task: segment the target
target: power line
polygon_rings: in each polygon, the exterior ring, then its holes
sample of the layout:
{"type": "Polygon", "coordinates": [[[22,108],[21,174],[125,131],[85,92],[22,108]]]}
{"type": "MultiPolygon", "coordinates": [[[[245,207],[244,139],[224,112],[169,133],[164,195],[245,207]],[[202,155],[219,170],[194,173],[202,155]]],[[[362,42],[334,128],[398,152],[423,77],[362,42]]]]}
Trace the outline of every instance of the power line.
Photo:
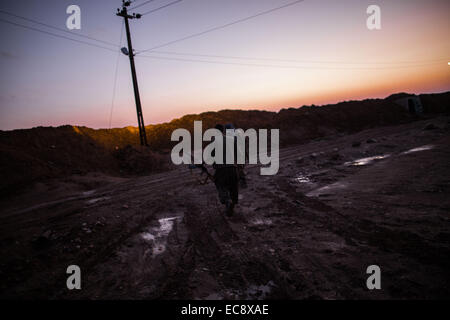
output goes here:
{"type": "Polygon", "coordinates": [[[197,33],[187,36],[168,42],[162,44],[148,49],[137,52],[137,54],[140,53],[149,51],[170,45],[179,42],[199,36],[211,32],[228,27],[232,25],[240,23],[260,16],[265,15],[278,10],[291,6],[304,1],[305,0],[297,0],[287,4],[270,9],[241,19],[222,25],[213,28],[197,33]]]}
{"type": "MultiPolygon", "coordinates": [[[[286,69],[326,69],[330,70],[347,69],[355,69],[366,70],[371,69],[375,70],[384,69],[394,69],[403,68],[418,67],[430,65],[436,63],[441,62],[444,60],[436,61],[430,61],[427,63],[420,64],[413,66],[407,66],[379,67],[352,67],[325,67],[303,66],[272,65],[262,64],[257,64],[241,63],[231,62],[217,61],[203,60],[165,57],[144,55],[139,55],[138,57],[150,58],[153,59],[175,61],[190,62],[201,63],[242,66],[255,67],[277,68],[286,69]]],[[[114,52],[118,52],[115,50],[80,40],[67,37],[42,30],[28,26],[6,20],[0,18],[0,22],[6,23],[20,27],[49,35],[56,37],[99,48],[114,52]]],[[[208,55],[198,55],[201,56],[210,56],[208,55]]],[[[213,56],[216,57],[221,57],[219,56],[213,56]]]]}
{"type": "Polygon", "coordinates": [[[54,26],[32,19],[15,14],[4,10],[0,10],[0,14],[1,13],[14,17],[30,22],[50,28],[63,32],[70,34],[73,36],[76,36],[85,38],[103,43],[109,45],[116,47],[117,47],[117,45],[113,43],[99,39],[85,35],[76,33],[54,26]]]}
{"type": "Polygon", "coordinates": [[[336,64],[359,65],[365,65],[369,64],[376,65],[391,65],[415,63],[421,63],[438,62],[447,61],[448,59],[444,58],[433,60],[400,61],[394,62],[383,62],[379,61],[373,62],[359,62],[353,61],[349,62],[345,61],[336,61],[314,60],[306,60],[284,59],[253,57],[232,56],[222,55],[201,54],[185,53],[169,51],[164,51],[152,50],[152,53],[171,55],[184,56],[202,57],[213,58],[218,58],[236,60],[268,61],[279,62],[309,63],[320,64],[336,64]]]}
{"type": "MultiPolygon", "coordinates": [[[[437,60],[421,60],[409,61],[387,62],[358,62],[336,61],[312,60],[279,59],[271,58],[252,57],[232,56],[221,55],[203,54],[184,53],[167,51],[157,51],[151,50],[155,53],[171,55],[184,56],[204,57],[211,58],[219,58],[237,60],[262,61],[285,62],[303,63],[324,64],[336,64],[359,65],[365,65],[369,64],[376,65],[386,65],[409,64],[436,62],[441,62],[448,59],[444,58],[437,60]]],[[[116,47],[119,47],[114,43],[81,34],[74,33],[33,19],[28,18],[0,9],[0,13],[1,13],[27,21],[37,24],[76,36],[87,38],[87,39],[96,41],[116,47]]],[[[181,0],[177,0],[166,5],[152,10],[146,13],[150,13],[171,5],[183,1],[181,0]]],[[[142,6],[155,0],[149,0],[135,7],[142,6]]],[[[74,39],[70,39],[75,41],[74,39]]]]}
{"type": "Polygon", "coordinates": [[[156,1],[154,0],[150,0],[146,1],[129,9],[129,10],[133,10],[140,7],[145,5],[151,2],[156,1]]]}
{"type": "MultiPolygon", "coordinates": [[[[120,58],[121,51],[118,51],[117,56],[115,68],[114,80],[112,98],[111,107],[109,121],[109,127],[111,130],[112,117],[114,105],[115,97],[116,93],[117,81],[118,69],[120,58]]],[[[122,23],[121,26],[121,32],[120,36],[119,47],[120,47],[122,43],[124,27],[124,23],[122,23]]]]}
{"type": "Polygon", "coordinates": [[[298,66],[278,65],[258,64],[254,64],[234,62],[204,60],[177,58],[166,57],[145,55],[139,55],[138,57],[154,59],[160,60],[164,60],[185,62],[206,63],[211,64],[228,65],[232,65],[250,67],[274,68],[283,69],[311,69],[315,70],[319,69],[328,70],[373,70],[396,69],[409,68],[426,66],[436,64],[436,62],[425,63],[421,64],[413,65],[393,66],[389,67],[345,67],[339,66],[335,67],[327,66],[326,67],[320,66],[298,66]]]}
{"type": "Polygon", "coordinates": [[[142,15],[143,16],[157,11],[170,6],[180,2],[184,0],[177,0],[172,2],[171,2],[167,4],[154,9],[146,12],[140,15],[142,15]]]}
{"type": "Polygon", "coordinates": [[[21,24],[6,20],[0,18],[0,22],[2,22],[6,23],[20,27],[38,32],[39,32],[59,38],[60,38],[76,42],[95,47],[104,49],[109,51],[116,52],[118,51],[116,50],[95,44],[80,40],[71,38],[61,35],[49,32],[39,29],[33,27],[27,26],[21,24]]]}

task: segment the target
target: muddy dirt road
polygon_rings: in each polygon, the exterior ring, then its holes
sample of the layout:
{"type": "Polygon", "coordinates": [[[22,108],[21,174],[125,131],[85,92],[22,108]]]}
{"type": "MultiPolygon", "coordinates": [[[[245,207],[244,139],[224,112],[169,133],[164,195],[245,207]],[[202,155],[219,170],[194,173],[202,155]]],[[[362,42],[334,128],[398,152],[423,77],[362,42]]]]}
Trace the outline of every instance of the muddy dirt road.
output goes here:
{"type": "Polygon", "coordinates": [[[248,189],[242,189],[235,216],[225,217],[213,184],[201,185],[185,166],[169,172],[133,179],[110,178],[108,182],[95,189],[75,192],[59,187],[32,191],[1,201],[0,229],[1,245],[0,275],[1,279],[0,296],[4,298],[178,299],[314,299],[450,298],[450,165],[450,118],[443,116],[400,125],[367,130],[356,134],[331,137],[280,150],[280,170],[276,176],[260,176],[258,167],[247,167],[248,189]],[[69,291],[66,287],[66,267],[72,264],[80,266],[82,274],[82,289],[69,291]],[[382,289],[370,291],[366,288],[366,267],[379,264],[382,274],[382,289]]]}

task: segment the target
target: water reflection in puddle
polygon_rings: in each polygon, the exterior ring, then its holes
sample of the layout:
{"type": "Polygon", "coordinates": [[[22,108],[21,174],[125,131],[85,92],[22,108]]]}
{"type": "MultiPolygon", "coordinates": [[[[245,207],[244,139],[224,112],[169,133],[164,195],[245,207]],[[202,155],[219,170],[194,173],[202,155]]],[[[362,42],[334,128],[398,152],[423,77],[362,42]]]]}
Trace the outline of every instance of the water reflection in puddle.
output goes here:
{"type": "Polygon", "coordinates": [[[110,197],[99,197],[101,198],[97,198],[91,199],[85,202],[88,204],[93,204],[101,201],[110,199],[110,197]]]}
{"type": "Polygon", "coordinates": [[[93,194],[96,190],[94,189],[95,190],[91,190],[83,192],[82,191],[82,196],[88,196],[93,194]]]}
{"type": "Polygon", "coordinates": [[[273,221],[271,219],[265,218],[256,218],[250,223],[253,225],[272,225],[273,221]]]}
{"type": "Polygon", "coordinates": [[[436,146],[433,145],[425,145],[423,146],[411,149],[402,153],[403,154],[408,154],[416,152],[424,151],[432,149],[436,146]]]}
{"type": "Polygon", "coordinates": [[[307,196],[312,197],[323,196],[332,194],[339,189],[347,188],[348,186],[348,184],[344,182],[335,182],[335,183],[328,185],[312,191],[306,194],[307,196]]]}
{"type": "Polygon", "coordinates": [[[297,183],[310,183],[311,181],[307,176],[302,174],[298,174],[294,179],[297,183]]]}
{"type": "Polygon", "coordinates": [[[380,155],[369,157],[363,158],[348,162],[345,163],[346,166],[363,166],[369,164],[374,161],[384,159],[390,157],[390,154],[385,154],[387,155],[380,155]]]}
{"type": "Polygon", "coordinates": [[[160,227],[152,227],[146,232],[142,233],[142,238],[147,241],[151,242],[153,247],[152,249],[153,255],[157,255],[163,253],[166,249],[167,237],[172,230],[173,229],[174,221],[181,217],[170,217],[164,218],[158,220],[160,227]]]}

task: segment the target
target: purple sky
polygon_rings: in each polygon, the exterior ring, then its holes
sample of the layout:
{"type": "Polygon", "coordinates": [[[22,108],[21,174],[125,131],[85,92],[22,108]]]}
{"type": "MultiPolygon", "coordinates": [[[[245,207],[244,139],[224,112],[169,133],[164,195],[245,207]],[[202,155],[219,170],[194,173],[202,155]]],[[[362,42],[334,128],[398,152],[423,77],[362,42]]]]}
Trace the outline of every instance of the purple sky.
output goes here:
{"type": "MultiPolygon", "coordinates": [[[[450,91],[450,43],[447,38],[450,31],[450,1],[401,0],[381,1],[347,0],[342,1],[306,0],[292,6],[210,33],[158,49],[164,52],[144,54],[170,59],[152,59],[137,55],[136,64],[146,125],[167,121],[185,114],[229,108],[278,110],[285,107],[327,103],[369,97],[383,97],[398,91],[421,92],[450,91]],[[366,28],[366,9],[369,4],[379,4],[382,14],[382,30],[370,31],[366,28]],[[293,61],[258,60],[203,57],[196,54],[289,60],[293,61]],[[200,60],[209,62],[196,62],[187,60],[200,60]]],[[[84,125],[96,128],[109,126],[117,53],[73,42],[0,22],[1,30],[0,66],[2,71],[0,81],[0,130],[6,130],[44,125],[84,125]]],[[[134,48],[139,51],[292,2],[294,0],[186,0],[130,22],[134,48]]],[[[71,32],[91,36],[108,42],[119,43],[122,19],[115,15],[120,0],[17,0],[0,3],[0,9],[62,28],[67,20],[66,7],[75,3],[81,7],[82,28],[71,32]]],[[[113,128],[137,124],[128,58],[120,53],[117,86],[112,121],[113,128]]],[[[2,19],[71,37],[67,34],[34,24],[0,13],[2,19]]],[[[136,10],[141,13],[168,3],[173,0],[156,0],[136,10]]]]}

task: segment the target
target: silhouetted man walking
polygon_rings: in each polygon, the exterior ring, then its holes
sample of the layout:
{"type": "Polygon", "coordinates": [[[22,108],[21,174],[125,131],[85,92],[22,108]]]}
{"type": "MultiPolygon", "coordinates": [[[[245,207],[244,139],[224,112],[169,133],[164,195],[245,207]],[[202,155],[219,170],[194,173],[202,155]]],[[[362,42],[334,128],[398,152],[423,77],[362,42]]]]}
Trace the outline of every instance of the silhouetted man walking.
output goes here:
{"type": "Polygon", "coordinates": [[[221,131],[224,138],[223,145],[224,150],[223,155],[223,163],[221,164],[214,163],[213,168],[215,169],[214,180],[216,188],[218,192],[220,202],[226,206],[226,212],[227,216],[231,216],[233,213],[234,207],[238,202],[238,189],[239,181],[237,168],[236,161],[236,155],[237,153],[235,149],[234,155],[235,155],[233,164],[226,164],[226,151],[227,139],[233,139],[233,145],[236,150],[236,145],[234,139],[234,137],[224,134],[224,129],[223,125],[219,124],[214,127],[220,131],[221,131]]]}

